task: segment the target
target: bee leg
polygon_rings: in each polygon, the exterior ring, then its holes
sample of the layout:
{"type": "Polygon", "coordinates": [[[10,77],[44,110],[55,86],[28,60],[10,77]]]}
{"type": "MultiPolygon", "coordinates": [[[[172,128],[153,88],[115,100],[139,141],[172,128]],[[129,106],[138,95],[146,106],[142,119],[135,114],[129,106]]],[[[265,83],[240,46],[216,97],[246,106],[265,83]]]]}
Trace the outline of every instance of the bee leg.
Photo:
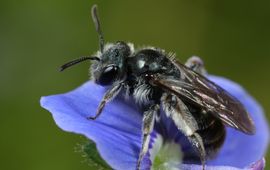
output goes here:
{"type": "Polygon", "coordinates": [[[147,153],[149,145],[150,139],[150,135],[153,129],[156,115],[157,115],[157,112],[159,112],[160,106],[157,104],[155,104],[151,106],[150,107],[147,111],[145,111],[143,115],[143,119],[142,134],[143,132],[142,141],[142,145],[140,149],[140,152],[139,157],[137,161],[136,170],[139,170],[140,168],[141,162],[145,154],[147,153]]]}
{"type": "Polygon", "coordinates": [[[101,113],[106,103],[113,99],[114,97],[118,95],[122,88],[124,84],[125,83],[119,83],[119,84],[112,86],[112,88],[107,91],[106,92],[98,106],[95,116],[92,116],[86,118],[88,119],[95,120],[101,113]]]}
{"type": "Polygon", "coordinates": [[[198,126],[196,121],[192,114],[190,112],[188,108],[183,102],[181,99],[176,96],[172,94],[170,94],[164,93],[161,98],[161,102],[166,116],[171,118],[178,129],[186,136],[190,136],[196,132],[197,129],[198,131],[198,126]]]}
{"type": "Polygon", "coordinates": [[[203,142],[202,138],[199,134],[195,132],[194,134],[188,137],[189,140],[192,144],[197,150],[199,154],[201,162],[203,169],[204,170],[205,170],[206,157],[206,153],[203,142]]]}
{"type": "Polygon", "coordinates": [[[198,130],[198,125],[195,119],[191,113],[190,112],[188,108],[183,102],[181,99],[174,95],[164,93],[161,99],[161,101],[162,105],[167,116],[171,117],[178,129],[187,137],[194,147],[198,150],[201,161],[203,168],[203,170],[205,170],[205,164],[206,154],[204,146],[202,139],[196,131],[198,130]]]}
{"type": "Polygon", "coordinates": [[[207,73],[206,69],[205,69],[203,60],[199,57],[195,56],[190,57],[186,62],[185,65],[190,68],[194,71],[202,75],[206,75],[207,73]]]}

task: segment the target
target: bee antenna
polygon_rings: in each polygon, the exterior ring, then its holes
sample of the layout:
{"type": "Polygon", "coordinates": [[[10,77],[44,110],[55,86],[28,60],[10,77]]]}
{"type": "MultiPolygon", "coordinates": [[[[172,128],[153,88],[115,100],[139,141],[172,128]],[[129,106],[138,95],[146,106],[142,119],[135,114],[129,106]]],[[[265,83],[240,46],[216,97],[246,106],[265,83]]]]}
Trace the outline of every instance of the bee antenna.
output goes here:
{"type": "Polygon", "coordinates": [[[66,69],[67,68],[68,68],[81,62],[87,60],[94,60],[99,61],[101,60],[97,57],[82,57],[77,59],[76,59],[68,62],[60,67],[59,70],[60,72],[66,69]]]}
{"type": "Polygon", "coordinates": [[[94,5],[93,6],[91,10],[92,19],[94,23],[95,27],[96,30],[99,36],[99,41],[100,49],[101,53],[103,53],[104,47],[104,39],[100,24],[99,18],[98,15],[97,6],[96,4],[94,5]]]}

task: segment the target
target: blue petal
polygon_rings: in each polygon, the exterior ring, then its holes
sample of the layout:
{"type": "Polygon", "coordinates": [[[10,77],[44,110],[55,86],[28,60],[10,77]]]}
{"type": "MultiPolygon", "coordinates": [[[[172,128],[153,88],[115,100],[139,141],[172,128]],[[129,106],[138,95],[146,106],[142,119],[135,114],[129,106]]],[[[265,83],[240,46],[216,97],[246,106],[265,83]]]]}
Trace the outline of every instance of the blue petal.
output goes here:
{"type": "MultiPolygon", "coordinates": [[[[135,169],[136,162],[139,154],[141,131],[141,116],[134,106],[132,108],[129,103],[123,101],[118,98],[107,104],[100,117],[95,120],[96,121],[87,120],[86,117],[95,114],[97,107],[105,91],[104,88],[96,85],[91,82],[88,82],[80,87],[68,93],[44,97],[41,98],[41,106],[51,112],[56,123],[60,128],[66,131],[81,134],[94,141],[101,156],[112,168],[122,170],[135,169]]],[[[149,169],[151,162],[148,155],[142,162],[143,169],[149,169]]]]}
{"type": "MultiPolygon", "coordinates": [[[[238,168],[230,166],[208,166],[207,164],[206,169],[209,170],[263,170],[265,166],[265,161],[263,158],[259,160],[254,163],[253,163],[249,166],[247,166],[243,168],[238,168]]],[[[202,170],[202,166],[198,165],[190,164],[189,165],[185,164],[183,165],[179,165],[180,169],[183,170],[202,170]]]]}
{"type": "MultiPolygon", "coordinates": [[[[95,85],[90,81],[80,87],[69,93],[45,97],[41,98],[41,105],[52,113],[57,125],[64,130],[84,135],[95,142],[100,153],[103,158],[112,168],[121,170],[124,169],[134,169],[139,153],[141,133],[141,121],[142,117],[135,105],[123,101],[122,99],[118,98],[107,104],[102,114],[97,120],[93,121],[86,120],[87,116],[94,115],[97,107],[105,91],[103,87],[95,85]]],[[[257,129],[256,135],[252,136],[248,136],[231,128],[228,128],[228,135],[219,155],[216,159],[208,162],[209,165],[228,165],[242,168],[251,163],[262,158],[266,150],[268,143],[268,127],[262,109],[255,100],[251,97],[238,85],[226,79],[210,75],[210,79],[218,84],[240,100],[251,114],[257,129]]],[[[148,153],[142,164],[143,169],[150,169],[151,163],[148,153]]],[[[155,138],[154,134],[151,138],[155,138]]]]}
{"type": "Polygon", "coordinates": [[[251,136],[245,134],[241,132],[231,128],[227,128],[227,134],[225,142],[219,153],[217,158],[213,160],[208,162],[208,164],[213,165],[227,165],[242,168],[263,157],[266,151],[269,141],[269,131],[265,116],[263,111],[261,107],[242,87],[235,83],[227,79],[221,77],[213,76],[209,76],[210,80],[216,83],[226,90],[231,94],[237,98],[245,107],[250,114],[255,123],[256,129],[256,134],[251,136]]]}

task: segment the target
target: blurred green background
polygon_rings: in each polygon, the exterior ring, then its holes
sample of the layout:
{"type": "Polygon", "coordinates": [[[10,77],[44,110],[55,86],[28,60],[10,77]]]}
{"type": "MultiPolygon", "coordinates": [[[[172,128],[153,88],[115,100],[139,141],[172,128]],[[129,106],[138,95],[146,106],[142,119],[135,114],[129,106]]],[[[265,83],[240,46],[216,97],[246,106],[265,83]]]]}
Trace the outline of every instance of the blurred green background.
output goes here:
{"type": "Polygon", "coordinates": [[[61,131],[55,124],[50,114],[39,106],[40,96],[66,92],[80,85],[88,79],[88,64],[84,63],[63,73],[57,71],[58,66],[72,59],[95,52],[98,48],[98,39],[92,22],[89,16],[91,6],[96,2],[99,6],[99,12],[106,41],[111,41],[121,40],[133,42],[136,46],[151,45],[163,48],[168,51],[175,51],[180,61],[184,62],[190,55],[197,55],[203,58],[210,73],[227,77],[242,84],[262,105],[270,118],[269,92],[270,80],[269,72],[270,62],[270,1],[266,0],[262,1],[217,1],[213,0],[203,1],[188,0],[160,1],[155,0],[147,1],[124,1],[56,0],[0,0],[0,7],[0,95],[1,111],[0,170],[72,170],[76,169],[85,170],[91,169],[84,161],[80,154],[74,152],[75,145],[84,141],[82,137],[61,131]]]}

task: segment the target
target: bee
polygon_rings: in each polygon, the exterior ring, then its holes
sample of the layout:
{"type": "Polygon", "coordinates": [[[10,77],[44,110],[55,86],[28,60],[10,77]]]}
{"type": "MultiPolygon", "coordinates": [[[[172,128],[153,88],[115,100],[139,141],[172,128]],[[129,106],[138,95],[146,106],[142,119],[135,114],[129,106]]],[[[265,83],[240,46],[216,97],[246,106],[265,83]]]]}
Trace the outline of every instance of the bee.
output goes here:
{"type": "Polygon", "coordinates": [[[150,134],[158,120],[157,118],[163,113],[172,120],[178,129],[189,141],[197,152],[199,158],[204,170],[206,160],[215,156],[222,145],[226,135],[225,126],[229,126],[247,134],[251,135],[255,133],[255,128],[254,123],[242,104],[238,100],[225,90],[213,82],[206,78],[206,71],[202,60],[197,57],[191,57],[184,65],[174,59],[174,55],[167,53],[163,50],[158,48],[150,47],[134,50],[133,44],[120,41],[105,44],[103,34],[101,30],[99,18],[97,12],[97,5],[92,6],[92,18],[99,37],[99,43],[100,49],[95,55],[87,57],[83,57],[71,61],[61,66],[60,71],[87,60],[93,60],[90,71],[94,82],[99,85],[108,87],[97,109],[95,116],[91,117],[87,117],[87,119],[94,120],[98,118],[107,102],[112,100],[123,91],[130,97],[134,98],[137,103],[142,106],[143,117],[142,120],[142,142],[136,168],[138,170],[140,169],[141,162],[148,149],[150,138],[150,134]]]}

